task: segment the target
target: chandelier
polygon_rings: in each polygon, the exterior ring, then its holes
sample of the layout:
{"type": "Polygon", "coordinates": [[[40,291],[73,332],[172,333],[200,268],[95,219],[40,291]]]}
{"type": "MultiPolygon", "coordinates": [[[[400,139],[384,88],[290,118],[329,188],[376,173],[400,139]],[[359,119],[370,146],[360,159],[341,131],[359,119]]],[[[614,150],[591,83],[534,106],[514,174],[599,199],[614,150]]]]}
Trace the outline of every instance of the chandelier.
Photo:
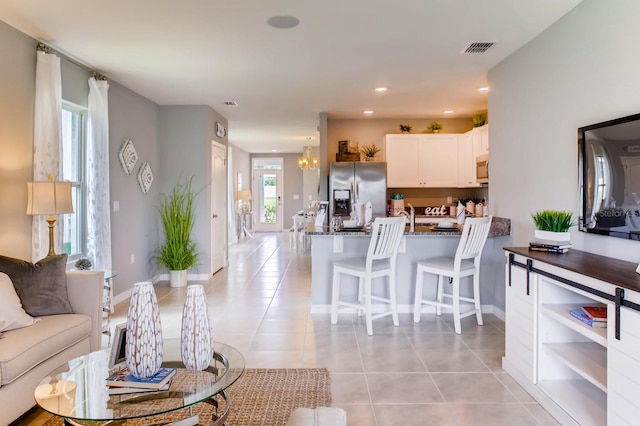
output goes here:
{"type": "Polygon", "coordinates": [[[298,158],[298,164],[301,170],[312,170],[317,168],[319,161],[317,157],[311,157],[312,146],[305,147],[305,152],[302,156],[298,158]]]}

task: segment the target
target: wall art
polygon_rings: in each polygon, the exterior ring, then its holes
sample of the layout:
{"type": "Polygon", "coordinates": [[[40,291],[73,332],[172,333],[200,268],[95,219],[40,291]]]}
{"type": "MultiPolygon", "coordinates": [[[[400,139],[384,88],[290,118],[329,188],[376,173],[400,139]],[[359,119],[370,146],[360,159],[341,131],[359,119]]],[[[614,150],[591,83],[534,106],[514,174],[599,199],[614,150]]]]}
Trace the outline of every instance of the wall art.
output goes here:
{"type": "Polygon", "coordinates": [[[147,194],[153,182],[153,176],[151,168],[148,161],[145,161],[141,166],[138,175],[138,182],[140,186],[143,193],[147,194]]]}
{"type": "Polygon", "coordinates": [[[129,137],[123,144],[120,149],[119,154],[119,159],[123,169],[126,174],[131,174],[138,160],[138,156],[133,143],[129,137]]]}

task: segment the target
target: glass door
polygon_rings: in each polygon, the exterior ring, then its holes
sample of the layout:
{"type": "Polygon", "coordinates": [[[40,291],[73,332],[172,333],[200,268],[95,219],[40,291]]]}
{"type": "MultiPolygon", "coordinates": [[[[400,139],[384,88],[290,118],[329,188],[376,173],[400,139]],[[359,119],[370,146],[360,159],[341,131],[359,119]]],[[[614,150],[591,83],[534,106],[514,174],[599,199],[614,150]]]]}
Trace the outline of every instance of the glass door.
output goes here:
{"type": "Polygon", "coordinates": [[[254,228],[257,231],[270,232],[279,232],[283,231],[282,224],[282,172],[281,168],[282,158],[253,158],[253,191],[252,199],[254,215],[254,228]]]}

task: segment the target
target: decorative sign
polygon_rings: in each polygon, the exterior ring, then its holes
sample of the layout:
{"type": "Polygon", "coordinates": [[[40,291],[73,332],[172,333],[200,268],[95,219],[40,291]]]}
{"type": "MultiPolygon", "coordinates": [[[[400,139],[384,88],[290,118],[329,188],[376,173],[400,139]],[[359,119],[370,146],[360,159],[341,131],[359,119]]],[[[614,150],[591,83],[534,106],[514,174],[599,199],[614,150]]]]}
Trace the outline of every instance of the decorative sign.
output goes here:
{"type": "Polygon", "coordinates": [[[144,162],[141,166],[137,176],[139,184],[143,193],[147,194],[153,182],[153,176],[151,168],[148,162],[144,162]]]}
{"type": "Polygon", "coordinates": [[[425,210],[424,214],[428,216],[448,216],[449,214],[449,210],[447,206],[443,205],[439,207],[425,207],[425,210]]]}
{"type": "Polygon", "coordinates": [[[119,159],[122,166],[126,174],[131,174],[138,160],[138,156],[132,141],[129,137],[123,144],[119,152],[119,159]]]}
{"type": "Polygon", "coordinates": [[[631,145],[624,147],[624,150],[629,153],[640,153],[640,145],[631,145]]]}
{"type": "Polygon", "coordinates": [[[215,131],[217,136],[221,138],[225,137],[226,135],[226,130],[224,126],[221,123],[217,122],[215,124],[215,131]]]}

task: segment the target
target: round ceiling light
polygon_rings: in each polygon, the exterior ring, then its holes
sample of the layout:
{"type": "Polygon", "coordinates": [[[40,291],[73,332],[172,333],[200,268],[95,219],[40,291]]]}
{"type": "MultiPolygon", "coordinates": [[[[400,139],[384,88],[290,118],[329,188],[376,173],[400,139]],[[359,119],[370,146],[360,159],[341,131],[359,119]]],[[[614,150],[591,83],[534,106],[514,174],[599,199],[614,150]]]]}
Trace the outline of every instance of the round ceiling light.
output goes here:
{"type": "Polygon", "coordinates": [[[299,19],[291,16],[272,16],[267,20],[267,24],[272,27],[278,29],[288,29],[293,28],[299,25],[299,19]]]}

